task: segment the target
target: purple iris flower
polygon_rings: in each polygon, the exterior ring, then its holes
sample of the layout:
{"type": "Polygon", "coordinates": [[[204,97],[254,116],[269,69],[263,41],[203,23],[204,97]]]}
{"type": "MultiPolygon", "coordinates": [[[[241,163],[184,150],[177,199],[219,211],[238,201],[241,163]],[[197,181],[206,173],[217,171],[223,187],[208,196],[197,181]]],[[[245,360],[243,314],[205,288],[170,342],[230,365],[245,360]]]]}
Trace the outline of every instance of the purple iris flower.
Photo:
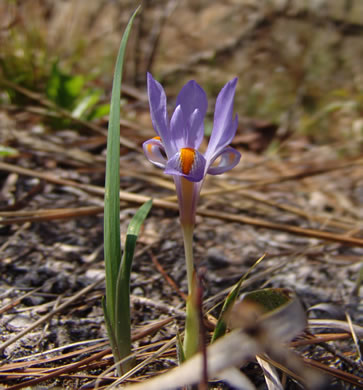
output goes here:
{"type": "Polygon", "coordinates": [[[148,95],[152,122],[157,136],[143,143],[143,147],[146,157],[155,165],[163,169],[166,174],[173,175],[179,200],[182,222],[194,224],[195,212],[196,205],[203,180],[207,173],[214,175],[222,174],[237,165],[241,157],[240,153],[231,147],[229,145],[235,135],[238,123],[237,116],[233,117],[233,104],[236,86],[237,78],[230,81],[223,87],[217,98],[215,109],[213,128],[207,149],[204,154],[198,151],[204,137],[204,120],[207,110],[207,97],[203,89],[194,81],[189,81],[181,90],[176,101],[176,107],[169,122],[166,97],[163,87],[148,72],[147,80],[148,95]]]}

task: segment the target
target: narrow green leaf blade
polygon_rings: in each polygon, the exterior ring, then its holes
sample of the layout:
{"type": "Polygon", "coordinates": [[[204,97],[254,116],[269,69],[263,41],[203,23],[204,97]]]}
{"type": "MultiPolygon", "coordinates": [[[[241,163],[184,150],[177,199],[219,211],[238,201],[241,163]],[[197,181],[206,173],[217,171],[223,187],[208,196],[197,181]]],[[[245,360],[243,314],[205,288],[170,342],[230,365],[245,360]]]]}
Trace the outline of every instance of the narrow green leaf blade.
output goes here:
{"type": "Polygon", "coordinates": [[[120,181],[119,167],[120,151],[120,99],[122,76],[123,65],[126,46],[134,18],[139,8],[138,8],[131,17],[123,35],[116,63],[112,91],[108,131],[107,146],[106,169],[105,198],[104,223],[104,251],[106,275],[106,307],[109,320],[111,324],[115,324],[115,300],[117,277],[121,261],[120,227],[119,223],[120,203],[119,195],[120,181]]]}
{"type": "MultiPolygon", "coordinates": [[[[121,265],[118,276],[116,296],[115,315],[115,337],[117,341],[119,354],[121,359],[130,354],[131,350],[131,337],[130,314],[130,277],[132,264],[137,238],[142,224],[146,218],[152,206],[152,200],[149,200],[140,207],[130,222],[128,227],[124,251],[121,265]]],[[[126,371],[132,367],[133,363],[130,359],[122,367],[122,372],[126,371]]]]}
{"type": "Polygon", "coordinates": [[[242,284],[247,278],[251,272],[263,259],[266,256],[264,255],[259,258],[251,268],[241,278],[232,289],[228,295],[225,300],[220,314],[211,340],[212,343],[225,334],[227,327],[225,319],[226,314],[232,307],[236,301],[238,297],[242,284]]]}

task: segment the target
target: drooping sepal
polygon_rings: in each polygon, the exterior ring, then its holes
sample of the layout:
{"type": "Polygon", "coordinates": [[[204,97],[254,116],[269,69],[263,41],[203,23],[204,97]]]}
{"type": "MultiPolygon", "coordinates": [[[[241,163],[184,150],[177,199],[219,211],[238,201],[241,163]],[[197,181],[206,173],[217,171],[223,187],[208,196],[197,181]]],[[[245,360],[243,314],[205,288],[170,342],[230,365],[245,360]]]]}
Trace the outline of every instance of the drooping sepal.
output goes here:
{"type": "Polygon", "coordinates": [[[160,139],[160,137],[155,137],[153,138],[148,140],[143,143],[143,147],[144,153],[148,160],[152,163],[160,168],[164,169],[166,166],[167,161],[166,160],[164,147],[160,139]]]}
{"type": "Polygon", "coordinates": [[[207,173],[214,175],[218,175],[223,173],[235,167],[240,161],[241,155],[238,151],[231,147],[226,147],[218,154],[214,158],[211,162],[211,166],[208,168],[207,173]],[[219,157],[220,159],[217,165],[212,165],[219,157]]]}
{"type": "Polygon", "coordinates": [[[165,173],[167,174],[180,176],[184,177],[188,180],[194,182],[200,182],[204,178],[205,172],[205,168],[206,162],[204,157],[201,153],[194,149],[190,148],[182,148],[179,152],[169,159],[166,165],[165,173]]]}

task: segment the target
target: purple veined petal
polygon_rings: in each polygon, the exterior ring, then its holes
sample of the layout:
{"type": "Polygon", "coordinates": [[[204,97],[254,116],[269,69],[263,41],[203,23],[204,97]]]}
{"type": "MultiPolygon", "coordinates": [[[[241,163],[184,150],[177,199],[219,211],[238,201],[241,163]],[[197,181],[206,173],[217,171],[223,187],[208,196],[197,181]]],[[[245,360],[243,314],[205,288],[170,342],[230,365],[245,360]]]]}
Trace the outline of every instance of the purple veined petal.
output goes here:
{"type": "Polygon", "coordinates": [[[190,147],[188,148],[198,149],[202,141],[204,134],[204,119],[207,111],[208,103],[206,93],[194,80],[187,82],[178,95],[176,105],[181,107],[184,117],[185,124],[184,131],[184,137],[185,141],[184,147],[190,147]]]}
{"type": "Polygon", "coordinates": [[[186,146],[191,148],[198,149],[200,146],[202,142],[204,135],[204,117],[199,109],[195,109],[190,118],[189,122],[190,128],[188,129],[186,146]]]}
{"type": "Polygon", "coordinates": [[[170,131],[172,139],[176,146],[174,153],[182,148],[187,147],[187,124],[186,126],[184,115],[180,105],[178,105],[175,110],[171,118],[170,123],[170,131]]]}
{"type": "Polygon", "coordinates": [[[204,179],[205,167],[206,163],[205,159],[201,153],[191,148],[183,148],[170,159],[168,161],[164,172],[167,174],[185,177],[187,180],[194,182],[199,182],[204,179]]]}
{"type": "Polygon", "coordinates": [[[235,167],[240,161],[241,155],[238,151],[231,147],[227,147],[213,157],[207,170],[207,173],[213,175],[218,175],[223,173],[235,167]],[[219,156],[220,160],[218,164],[214,166],[212,165],[219,156]]]}
{"type": "Polygon", "coordinates": [[[204,90],[193,80],[187,82],[178,94],[176,102],[176,106],[181,105],[183,112],[185,118],[190,118],[196,109],[198,109],[203,120],[207,111],[208,103],[206,94],[204,90]]]}
{"type": "Polygon", "coordinates": [[[213,129],[206,153],[207,160],[219,150],[228,145],[234,137],[237,127],[238,122],[237,115],[233,121],[233,107],[235,91],[237,82],[237,78],[234,78],[225,85],[220,92],[217,98],[215,109],[213,129]]]}
{"type": "Polygon", "coordinates": [[[155,137],[143,143],[143,147],[144,153],[148,160],[152,163],[160,168],[164,169],[166,165],[167,161],[165,157],[165,152],[164,147],[160,139],[160,137],[155,137]]]}
{"type": "Polygon", "coordinates": [[[166,97],[164,90],[160,83],[155,80],[150,73],[147,73],[147,86],[151,117],[153,126],[155,130],[158,135],[163,141],[164,146],[167,153],[172,154],[172,142],[169,127],[167,110],[166,97]]]}
{"type": "Polygon", "coordinates": [[[170,123],[171,137],[176,146],[177,150],[184,148],[198,149],[202,141],[204,134],[204,119],[201,115],[199,109],[195,109],[190,118],[186,118],[181,106],[179,104],[175,110],[172,116],[170,123]]]}

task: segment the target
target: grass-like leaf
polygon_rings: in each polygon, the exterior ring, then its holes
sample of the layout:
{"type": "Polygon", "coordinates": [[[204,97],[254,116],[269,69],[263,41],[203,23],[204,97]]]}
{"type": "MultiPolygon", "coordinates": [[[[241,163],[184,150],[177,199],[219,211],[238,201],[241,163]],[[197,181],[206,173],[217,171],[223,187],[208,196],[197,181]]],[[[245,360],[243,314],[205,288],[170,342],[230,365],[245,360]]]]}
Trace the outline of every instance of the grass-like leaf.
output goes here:
{"type": "Polygon", "coordinates": [[[115,312],[117,280],[121,262],[120,223],[119,217],[120,211],[120,200],[119,196],[120,182],[119,164],[120,156],[120,100],[122,76],[124,57],[127,43],[132,24],[139,8],[138,8],[131,17],[123,35],[116,63],[113,82],[108,130],[107,145],[106,170],[105,197],[104,216],[104,250],[106,277],[106,292],[105,315],[109,330],[114,334],[110,338],[111,346],[113,350],[115,360],[119,360],[120,356],[118,356],[120,352],[113,343],[118,341],[115,337],[115,321],[116,317],[115,312]]]}
{"type": "MultiPolygon", "coordinates": [[[[131,350],[131,338],[130,315],[130,279],[131,269],[137,238],[142,224],[150,211],[152,204],[152,200],[149,200],[140,207],[130,222],[128,228],[126,238],[124,251],[121,264],[118,275],[116,290],[115,321],[115,336],[119,353],[121,359],[130,354],[131,350]]],[[[124,371],[128,370],[132,364],[132,360],[125,363],[126,367],[122,367],[124,371]]]]}
{"type": "Polygon", "coordinates": [[[216,325],[211,341],[212,343],[225,334],[227,327],[225,319],[226,313],[231,309],[235,302],[239,294],[241,286],[244,280],[246,280],[249,275],[254,268],[262,261],[265,256],[265,255],[259,258],[251,268],[241,278],[232,289],[229,293],[225,300],[216,325]]]}

